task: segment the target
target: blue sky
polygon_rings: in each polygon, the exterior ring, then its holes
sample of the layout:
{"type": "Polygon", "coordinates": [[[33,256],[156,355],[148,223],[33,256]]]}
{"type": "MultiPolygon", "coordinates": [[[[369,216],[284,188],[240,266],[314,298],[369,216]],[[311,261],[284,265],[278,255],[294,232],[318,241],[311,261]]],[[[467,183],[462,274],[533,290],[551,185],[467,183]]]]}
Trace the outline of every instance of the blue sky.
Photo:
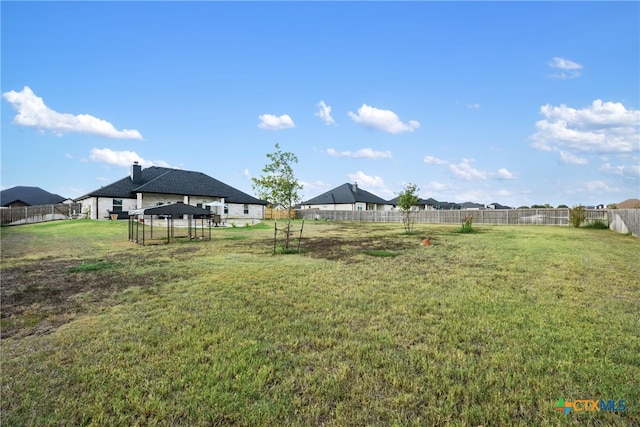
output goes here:
{"type": "Polygon", "coordinates": [[[305,200],[347,182],[358,182],[359,186],[388,200],[396,196],[408,182],[418,185],[421,197],[453,202],[500,203],[515,206],[538,204],[565,205],[610,203],[640,197],[640,3],[636,2],[343,2],[134,2],[5,2],[1,2],[2,189],[19,185],[34,186],[68,197],[78,197],[127,175],[132,162],[200,171],[253,195],[251,177],[258,177],[276,143],[299,158],[295,171],[305,200]]]}

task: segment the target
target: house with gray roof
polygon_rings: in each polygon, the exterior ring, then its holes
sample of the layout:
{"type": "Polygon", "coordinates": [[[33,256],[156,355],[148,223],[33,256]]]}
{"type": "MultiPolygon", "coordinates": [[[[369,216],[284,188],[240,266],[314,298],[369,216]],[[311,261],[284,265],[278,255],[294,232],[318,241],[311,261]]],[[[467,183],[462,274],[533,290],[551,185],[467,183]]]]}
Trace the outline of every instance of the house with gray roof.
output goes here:
{"type": "Polygon", "coordinates": [[[358,187],[357,183],[352,184],[346,183],[306,201],[301,202],[300,207],[302,209],[337,210],[359,211],[366,210],[391,210],[392,206],[385,200],[372,193],[358,187]]]}
{"type": "Polygon", "coordinates": [[[176,203],[181,203],[204,208],[219,205],[223,212],[219,212],[229,221],[236,219],[244,220],[263,219],[267,201],[258,199],[203,173],[199,172],[154,166],[144,169],[135,161],[131,168],[130,175],[76,199],[77,202],[82,204],[82,212],[92,219],[106,219],[113,213],[125,212],[134,209],[141,209],[176,203]]]}
{"type": "MultiPolygon", "coordinates": [[[[432,198],[423,199],[419,198],[415,206],[415,210],[446,210],[461,209],[460,205],[454,203],[446,202],[441,202],[436,200],[432,198]]],[[[396,207],[397,207],[399,196],[388,201],[388,203],[396,207]]]]}
{"type": "Polygon", "coordinates": [[[0,205],[4,207],[37,206],[63,203],[68,200],[68,199],[57,194],[50,193],[38,187],[22,186],[17,186],[1,191],[0,194],[0,205]]]}

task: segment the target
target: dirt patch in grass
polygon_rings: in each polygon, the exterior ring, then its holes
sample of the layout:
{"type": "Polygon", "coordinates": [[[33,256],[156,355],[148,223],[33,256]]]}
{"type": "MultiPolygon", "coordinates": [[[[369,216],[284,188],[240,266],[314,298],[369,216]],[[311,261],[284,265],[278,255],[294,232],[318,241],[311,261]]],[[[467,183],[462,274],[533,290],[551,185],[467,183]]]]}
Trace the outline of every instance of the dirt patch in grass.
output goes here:
{"type": "MultiPolygon", "coordinates": [[[[328,236],[316,236],[307,238],[303,237],[300,244],[300,253],[315,258],[331,260],[338,260],[349,263],[357,261],[356,256],[364,253],[368,253],[384,251],[397,253],[408,249],[414,249],[420,245],[423,237],[415,235],[363,236],[340,237],[333,235],[328,236]]],[[[255,246],[263,246],[266,248],[273,248],[273,239],[264,239],[259,242],[255,242],[255,246]]],[[[297,242],[292,245],[297,246],[297,242]]]]}
{"type": "MultiPolygon", "coordinates": [[[[92,308],[105,306],[109,299],[116,301],[118,294],[128,287],[134,286],[145,288],[171,279],[167,273],[160,272],[156,275],[140,274],[129,272],[119,264],[118,259],[86,261],[46,259],[33,264],[3,269],[2,276],[2,287],[0,291],[0,306],[1,338],[49,333],[61,325],[72,320],[79,314],[89,312],[92,308]]],[[[180,249],[176,252],[186,252],[180,249]]]]}

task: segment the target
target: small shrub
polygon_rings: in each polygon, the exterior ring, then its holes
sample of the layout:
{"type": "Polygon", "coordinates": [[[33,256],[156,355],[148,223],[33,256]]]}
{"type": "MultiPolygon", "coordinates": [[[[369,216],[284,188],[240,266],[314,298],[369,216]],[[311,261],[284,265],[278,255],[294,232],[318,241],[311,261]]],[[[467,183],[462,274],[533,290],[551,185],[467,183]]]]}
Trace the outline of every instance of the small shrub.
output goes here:
{"type": "Polygon", "coordinates": [[[585,225],[584,228],[593,229],[609,229],[609,225],[605,222],[601,220],[597,219],[595,220],[590,222],[585,225]]]}
{"type": "Polygon", "coordinates": [[[472,225],[473,221],[473,217],[471,216],[466,216],[463,221],[462,228],[461,226],[460,232],[463,233],[471,233],[475,231],[472,225]]]}
{"type": "Polygon", "coordinates": [[[573,227],[578,228],[585,222],[587,215],[586,210],[584,206],[579,205],[569,209],[569,219],[570,223],[573,227]]]}

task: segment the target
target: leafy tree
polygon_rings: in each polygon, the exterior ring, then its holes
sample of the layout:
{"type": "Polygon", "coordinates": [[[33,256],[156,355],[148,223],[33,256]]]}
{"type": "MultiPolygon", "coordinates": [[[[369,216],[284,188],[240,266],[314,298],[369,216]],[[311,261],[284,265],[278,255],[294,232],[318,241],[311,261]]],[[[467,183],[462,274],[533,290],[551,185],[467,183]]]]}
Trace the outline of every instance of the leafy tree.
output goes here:
{"type": "Polygon", "coordinates": [[[291,214],[294,206],[301,199],[298,193],[303,187],[296,178],[293,169],[292,164],[298,162],[298,158],[294,153],[282,151],[278,143],[275,143],[275,152],[266,154],[271,163],[267,163],[262,170],[264,174],[258,178],[252,178],[254,192],[255,190],[259,197],[268,201],[271,207],[279,206],[287,211],[286,225],[283,231],[284,237],[284,250],[288,252],[291,239],[291,214]]]}
{"type": "Polygon", "coordinates": [[[567,209],[570,208],[566,205],[563,204],[559,205],[558,206],[559,210],[561,208],[567,209]]]}
{"type": "Polygon", "coordinates": [[[419,199],[417,194],[419,190],[415,184],[408,183],[404,187],[403,191],[399,194],[397,205],[401,210],[403,219],[403,223],[406,233],[413,233],[414,218],[412,216],[413,207],[417,205],[419,199]]]}

